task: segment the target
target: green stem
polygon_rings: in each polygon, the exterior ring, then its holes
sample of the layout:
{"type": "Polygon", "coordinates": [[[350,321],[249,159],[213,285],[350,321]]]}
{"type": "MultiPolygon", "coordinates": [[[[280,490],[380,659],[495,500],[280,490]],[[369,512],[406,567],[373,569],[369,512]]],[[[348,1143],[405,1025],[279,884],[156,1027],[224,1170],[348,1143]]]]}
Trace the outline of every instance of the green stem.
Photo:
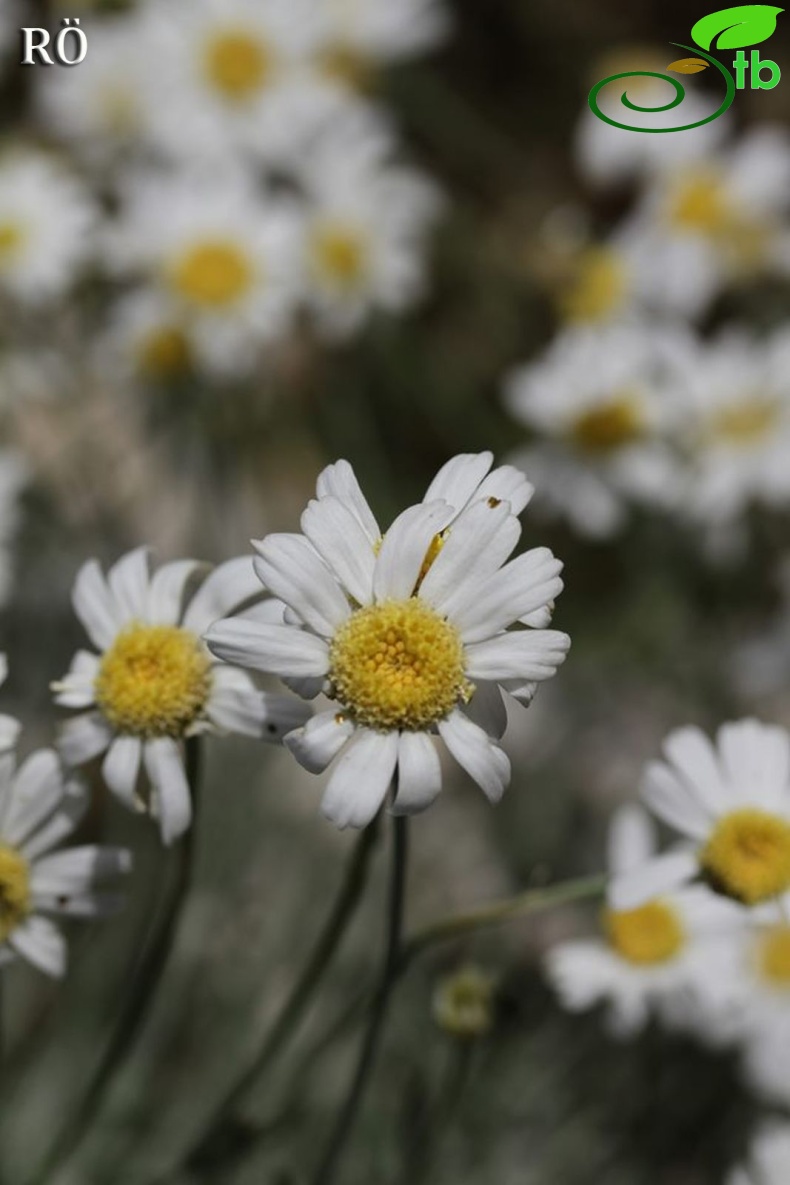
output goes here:
{"type": "Polygon", "coordinates": [[[234,1122],[234,1114],[247,1094],[298,1026],[359,904],[367,879],[371,855],[377,837],[378,823],[377,818],[358,838],[339,893],[312,955],[253,1061],[228,1090],[206,1132],[202,1135],[198,1144],[188,1153],[184,1162],[187,1169],[199,1179],[215,1171],[220,1162],[226,1170],[230,1158],[246,1153],[250,1141],[258,1135],[242,1122],[234,1122]]]}
{"type": "MultiPolygon", "coordinates": [[[[191,886],[194,867],[195,821],[180,845],[176,880],[165,916],[132,976],[132,984],[109,1042],[77,1111],[49,1152],[30,1185],[43,1185],[60,1171],[76,1152],[89,1132],[113,1079],[122,1068],[142,1028],[162,978],[191,886]]],[[[200,775],[200,744],[198,738],[190,738],[186,745],[186,772],[195,808],[197,804],[200,775]]]]}
{"type": "Polygon", "coordinates": [[[407,818],[395,815],[393,822],[393,855],[387,918],[387,934],[382,972],[377,990],[373,1000],[368,1025],[353,1078],[313,1180],[313,1185],[330,1185],[335,1175],[358,1113],[375,1062],[393,987],[397,979],[400,959],[408,848],[407,818]]]}

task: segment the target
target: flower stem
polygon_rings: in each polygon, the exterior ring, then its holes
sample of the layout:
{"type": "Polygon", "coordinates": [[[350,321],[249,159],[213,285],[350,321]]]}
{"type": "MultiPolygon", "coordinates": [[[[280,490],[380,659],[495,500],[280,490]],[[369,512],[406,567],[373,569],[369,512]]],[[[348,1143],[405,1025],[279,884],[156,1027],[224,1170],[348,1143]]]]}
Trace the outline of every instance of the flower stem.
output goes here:
{"type": "MultiPolygon", "coordinates": [[[[194,867],[194,845],[195,826],[194,821],[178,849],[178,865],[174,885],[164,918],[148,944],[132,976],[132,983],[111,1038],[75,1115],[56,1141],[38,1172],[32,1179],[31,1185],[43,1185],[60,1171],[78,1149],[89,1132],[93,1121],[103,1102],[112,1080],[122,1068],[142,1028],[162,978],[191,886],[194,867]]],[[[196,809],[199,788],[201,756],[199,739],[191,737],[186,743],[185,766],[193,801],[196,809]]]]}
{"type": "Polygon", "coordinates": [[[387,916],[387,933],[383,967],[377,990],[372,1003],[370,1015],[355,1073],[313,1180],[313,1185],[330,1185],[335,1175],[352,1129],[374,1065],[392,991],[397,978],[400,959],[408,847],[407,819],[403,816],[394,816],[392,867],[387,916]]]}
{"type": "Polygon", "coordinates": [[[358,837],[340,891],[312,954],[282,1010],[266,1036],[254,1060],[228,1090],[207,1130],[186,1157],[185,1166],[197,1179],[216,1170],[220,1164],[227,1169],[229,1160],[247,1151],[247,1146],[258,1134],[246,1124],[234,1120],[234,1112],[240,1105],[245,1095],[274,1060],[282,1047],[298,1026],[358,906],[367,878],[371,856],[378,830],[378,817],[358,837]]]}

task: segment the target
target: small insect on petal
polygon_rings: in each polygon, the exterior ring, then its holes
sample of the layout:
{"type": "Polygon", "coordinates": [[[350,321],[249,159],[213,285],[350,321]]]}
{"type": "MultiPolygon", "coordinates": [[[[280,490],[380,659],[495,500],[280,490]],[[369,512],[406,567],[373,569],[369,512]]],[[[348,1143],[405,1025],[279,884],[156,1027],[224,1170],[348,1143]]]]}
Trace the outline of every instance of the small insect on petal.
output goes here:
{"type": "Polygon", "coordinates": [[[703,58],[691,58],[679,59],[668,65],[667,69],[675,72],[689,74],[699,72],[709,67],[708,64],[703,58]]]}

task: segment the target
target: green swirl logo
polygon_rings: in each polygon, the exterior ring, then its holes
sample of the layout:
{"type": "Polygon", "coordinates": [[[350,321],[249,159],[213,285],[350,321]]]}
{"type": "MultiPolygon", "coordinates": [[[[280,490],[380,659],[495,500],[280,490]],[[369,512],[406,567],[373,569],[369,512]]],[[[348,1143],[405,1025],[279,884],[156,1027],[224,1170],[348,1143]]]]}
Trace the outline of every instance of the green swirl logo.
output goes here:
{"type": "Polygon", "coordinates": [[[613,118],[602,110],[599,104],[599,95],[602,89],[621,80],[641,78],[653,78],[669,83],[675,94],[668,102],[654,106],[645,106],[631,101],[625,89],[620,96],[620,102],[626,110],[642,114],[659,114],[679,108],[687,94],[681,82],[667,73],[645,70],[628,71],[608,76],[593,86],[588,97],[588,103],[593,113],[604,122],[619,129],[654,134],[663,134],[694,129],[718,119],[733,103],[737,89],[745,89],[749,77],[751,89],[771,89],[779,83],[781,72],[777,64],[767,59],[761,59],[757,50],[752,50],[750,61],[743,52],[744,47],[757,45],[768,39],[775,32],[777,18],[783,9],[767,5],[743,5],[710,14],[695,23],[690,35],[698,48],[677,43],[672,44],[695,55],[672,62],[666,69],[680,73],[696,73],[711,66],[718,70],[725,82],[725,95],[719,107],[706,117],[674,126],[646,127],[613,118]],[[714,47],[718,49],[737,49],[738,53],[733,62],[734,73],[725,65],[707,52],[714,47]]]}

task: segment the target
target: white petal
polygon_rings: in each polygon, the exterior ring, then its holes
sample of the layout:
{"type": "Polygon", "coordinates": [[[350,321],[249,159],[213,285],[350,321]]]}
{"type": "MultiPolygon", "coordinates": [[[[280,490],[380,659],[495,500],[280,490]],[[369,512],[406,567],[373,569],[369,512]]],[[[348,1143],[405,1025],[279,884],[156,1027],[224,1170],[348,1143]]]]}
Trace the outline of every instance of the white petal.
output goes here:
{"type": "Polygon", "coordinates": [[[52,688],[55,693],[55,702],[60,706],[73,709],[84,708],[93,705],[95,695],[94,686],[101,662],[98,656],[91,652],[80,650],[75,654],[68,674],[52,688]]]}
{"type": "Polygon", "coordinates": [[[493,453],[488,451],[477,454],[459,454],[446,463],[438,472],[425,494],[424,501],[442,500],[450,504],[456,512],[462,510],[473,496],[488,473],[493,463],[493,453]]]}
{"type": "Polygon", "coordinates": [[[244,556],[225,562],[212,570],[195,594],[185,611],[182,623],[185,628],[201,635],[216,621],[228,615],[247,601],[262,594],[260,583],[253,566],[252,556],[244,556]]]}
{"type": "Polygon", "coordinates": [[[361,605],[369,604],[372,598],[373,579],[376,557],[374,546],[357,518],[344,504],[333,496],[310,502],[301,519],[302,529],[315,549],[351,596],[361,605]]]}
{"type": "Polygon", "coordinates": [[[72,594],[73,606],[89,637],[100,650],[108,649],[124,622],[118,607],[107,585],[98,562],[94,559],[85,563],[78,573],[72,594]]]}
{"type": "Polygon", "coordinates": [[[392,809],[393,814],[412,814],[420,812],[430,806],[441,790],[442,780],[440,759],[434,742],[428,734],[417,732],[402,732],[399,739],[398,759],[397,793],[392,809]]]}
{"type": "Polygon", "coordinates": [[[475,686],[475,690],[470,702],[464,706],[464,713],[487,732],[492,737],[498,739],[503,736],[507,725],[507,712],[502,694],[499,685],[493,682],[479,681],[475,686]]]}
{"type": "Polygon", "coordinates": [[[142,752],[142,743],[139,738],[130,736],[118,736],[113,741],[108,750],[102,766],[102,773],[106,783],[110,789],[130,810],[141,810],[141,804],[135,793],[140,767],[142,752]]]}
{"type": "Polygon", "coordinates": [[[21,724],[17,719],[4,713],[0,713],[0,753],[7,752],[13,750],[16,746],[21,729],[21,724]]]}
{"type": "Polygon", "coordinates": [[[37,894],[35,898],[35,907],[37,911],[62,917],[83,918],[105,918],[116,914],[125,906],[125,897],[121,894],[96,893],[73,896],[53,896],[46,894],[37,894]]]}
{"type": "Polygon", "coordinates": [[[790,739],[785,729],[778,726],[766,726],[755,720],[745,720],[734,724],[724,725],[718,732],[718,744],[723,772],[732,789],[733,801],[737,797],[763,809],[790,810],[790,739]]]}
{"type": "Polygon", "coordinates": [[[43,858],[35,863],[32,871],[31,886],[34,893],[57,896],[81,895],[92,886],[103,880],[128,873],[132,866],[132,855],[127,849],[107,846],[87,845],[69,849],[43,858]]]}
{"type": "MultiPolygon", "coordinates": [[[[154,574],[149,585],[146,614],[146,620],[154,624],[163,625],[176,625],[181,619],[185,588],[195,572],[203,566],[199,561],[189,559],[176,561],[163,565],[154,574]]],[[[202,633],[202,629],[194,632],[202,633]]]]}
{"type": "Polygon", "coordinates": [[[56,846],[72,833],[82,820],[89,805],[89,796],[82,782],[72,778],[66,785],[66,793],[52,815],[22,844],[21,849],[26,858],[33,860],[56,846]]]}
{"type": "Polygon", "coordinates": [[[354,724],[335,709],[317,714],[310,719],[303,728],[296,729],[284,738],[284,743],[301,765],[310,772],[317,774],[323,772],[337,755],[355,731],[354,724]]]}
{"type": "Polygon", "coordinates": [[[255,545],[258,553],[254,561],[255,570],[262,583],[276,596],[297,613],[303,622],[322,636],[329,637],[350,615],[349,603],[338,583],[310,542],[303,535],[287,534],[271,534],[255,545]]]}
{"type": "Polygon", "coordinates": [[[220,729],[273,742],[281,741],[286,734],[305,723],[311,713],[310,707],[297,699],[265,692],[258,689],[246,673],[230,667],[219,667],[215,670],[214,685],[207,709],[208,718],[220,729]]]}
{"type": "Polygon", "coordinates": [[[570,647],[570,639],[566,634],[551,630],[542,631],[516,630],[466,647],[466,670],[469,677],[487,680],[520,679],[526,682],[539,682],[553,677],[559,667],[564,661],[570,647]]]}
{"type": "Polygon", "coordinates": [[[372,544],[376,544],[381,539],[381,531],[360,487],[350,463],[342,459],[323,470],[317,481],[317,497],[333,496],[343,503],[356,517],[372,544]]]}
{"type": "Polygon", "coordinates": [[[498,633],[520,619],[552,604],[562,591],[563,585],[559,575],[563,566],[547,548],[539,548],[526,553],[509,563],[476,587],[471,580],[467,586],[470,594],[464,600],[460,597],[452,598],[452,621],[460,631],[465,642],[476,642],[498,633]]]}
{"type": "Polygon", "coordinates": [[[640,867],[613,879],[610,883],[608,893],[610,905],[616,910],[628,911],[637,908],[658,896],[663,896],[694,878],[700,872],[696,852],[691,849],[677,849],[647,861],[640,867]]]}
{"type": "Polygon", "coordinates": [[[475,500],[485,500],[489,498],[508,502],[514,515],[520,515],[530,501],[536,489],[521,470],[511,465],[505,465],[491,471],[473,495],[475,500]]]}
{"type": "Polygon", "coordinates": [[[389,599],[407,599],[412,595],[433,539],[440,533],[452,517],[453,510],[447,503],[434,501],[407,508],[396,518],[384,537],[376,562],[373,581],[375,599],[380,602],[389,599]]]}
{"type": "Polygon", "coordinates": [[[67,947],[62,934],[50,920],[34,914],[12,932],[8,940],[11,946],[30,963],[44,973],[56,978],[62,977],[65,973],[67,962],[67,947]]]}
{"type": "Polygon", "coordinates": [[[636,804],[627,804],[619,808],[614,814],[609,831],[607,868],[612,875],[624,874],[642,866],[654,854],[656,847],[655,829],[646,811],[636,804]]]}
{"type": "Polygon", "coordinates": [[[56,808],[64,796],[65,786],[61,767],[56,751],[49,749],[33,752],[20,767],[13,782],[10,799],[3,823],[3,834],[10,844],[17,846],[23,843],[30,835],[56,808]]]}
{"type": "Polygon", "coordinates": [[[63,760],[69,766],[81,765],[104,751],[112,740],[112,729],[104,718],[98,713],[89,713],[66,721],[61,724],[57,746],[63,760]]]}
{"type": "Polygon", "coordinates": [[[641,792],[644,802],[658,817],[683,834],[696,839],[703,839],[710,831],[712,816],[707,809],[669,767],[662,762],[651,762],[646,768],[643,778],[641,792]]]}
{"type": "Polygon", "coordinates": [[[148,605],[149,566],[148,561],[149,550],[145,545],[126,554],[111,567],[107,576],[107,582],[117,605],[122,621],[144,621],[148,605]]]}
{"type": "Polygon", "coordinates": [[[518,542],[521,528],[518,521],[504,502],[492,508],[487,502],[474,504],[453,523],[438,554],[434,560],[421,585],[420,596],[440,612],[451,617],[456,605],[466,604],[481,583],[496,572],[507,559],[518,542]]]}
{"type": "Polygon", "coordinates": [[[495,803],[500,800],[510,779],[510,762],[503,750],[476,724],[456,710],[445,720],[439,723],[438,731],[454,758],[482,789],[491,802],[495,803]]]}
{"type": "Polygon", "coordinates": [[[322,803],[322,814],[340,828],[349,826],[360,828],[367,826],[379,810],[392,782],[398,756],[398,736],[397,732],[381,733],[366,729],[358,729],[334,766],[322,803]]]}
{"type": "Polygon", "coordinates": [[[688,726],[676,730],[667,737],[663,747],[668,760],[675,766],[682,779],[701,805],[711,814],[716,816],[729,808],[730,800],[729,791],[723,780],[715,749],[706,735],[698,727],[688,726]]]}
{"type": "Polygon", "coordinates": [[[204,637],[209,649],[218,657],[230,663],[283,676],[317,678],[327,674],[329,667],[329,650],[325,641],[310,633],[292,626],[264,625],[239,619],[230,618],[213,625],[204,637]]]}
{"type": "Polygon", "coordinates": [[[176,742],[169,738],[157,738],[144,743],[144,762],[151,782],[156,803],[156,812],[160,822],[162,840],[167,845],[171,844],[189,828],[192,817],[191,795],[180,748],[176,742]]]}

